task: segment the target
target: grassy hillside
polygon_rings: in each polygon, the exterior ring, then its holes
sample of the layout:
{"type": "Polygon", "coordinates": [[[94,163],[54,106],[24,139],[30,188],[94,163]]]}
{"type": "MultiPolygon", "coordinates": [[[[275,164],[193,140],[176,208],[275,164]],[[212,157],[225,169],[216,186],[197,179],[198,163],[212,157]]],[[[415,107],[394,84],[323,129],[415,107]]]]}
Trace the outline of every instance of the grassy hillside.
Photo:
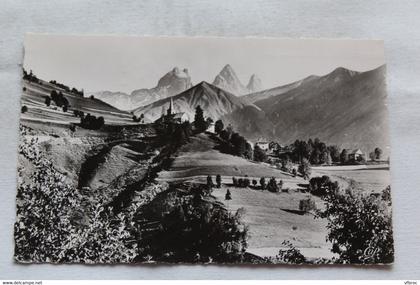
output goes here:
{"type": "Polygon", "coordinates": [[[128,112],[119,110],[106,103],[94,98],[86,98],[76,94],[66,91],[55,85],[45,81],[39,80],[39,83],[23,80],[23,91],[21,101],[23,106],[28,106],[28,111],[21,115],[22,121],[49,123],[61,125],[67,125],[70,123],[77,123],[81,120],[72,113],[75,110],[83,111],[85,114],[89,113],[96,116],[103,116],[105,120],[105,125],[120,125],[133,124],[132,115],[128,112]],[[66,99],[69,101],[69,107],[67,112],[63,112],[62,109],[56,106],[52,103],[50,107],[47,107],[45,103],[45,98],[50,95],[52,90],[61,91],[66,99]]]}
{"type": "Polygon", "coordinates": [[[191,142],[181,147],[174,157],[174,160],[169,171],[164,171],[159,174],[159,179],[167,181],[179,181],[183,180],[194,181],[205,181],[206,175],[215,175],[220,174],[226,183],[232,183],[232,176],[238,177],[242,177],[246,175],[259,179],[261,177],[275,177],[282,180],[291,187],[295,187],[300,183],[304,183],[304,180],[290,175],[277,169],[273,168],[266,164],[256,163],[237,156],[232,155],[219,152],[216,148],[217,143],[210,138],[208,134],[200,134],[191,138],[191,142]]]}
{"type": "MultiPolygon", "coordinates": [[[[222,178],[222,189],[215,188],[212,195],[225,204],[229,211],[235,212],[239,208],[244,208],[244,221],[249,227],[250,234],[248,251],[259,256],[274,256],[282,246],[283,240],[289,240],[308,257],[331,257],[329,245],[325,240],[326,232],[325,221],[321,219],[315,219],[311,214],[300,215],[287,210],[299,210],[299,200],[307,198],[309,194],[301,193],[300,188],[307,182],[299,177],[295,177],[264,164],[252,162],[237,156],[221,153],[215,149],[217,143],[207,134],[201,134],[191,138],[191,142],[181,147],[178,152],[174,155],[174,159],[169,171],[161,171],[157,180],[170,182],[181,181],[205,183],[207,175],[212,175],[214,180],[216,174],[220,174],[222,178]],[[261,177],[275,177],[277,181],[282,180],[284,188],[290,188],[289,193],[274,193],[248,188],[236,188],[231,185],[233,176],[239,178],[246,175],[257,180],[261,177]],[[225,202],[225,193],[228,188],[232,194],[232,200],[225,202]]],[[[320,208],[324,207],[322,202],[318,197],[312,197],[320,208]]]]}

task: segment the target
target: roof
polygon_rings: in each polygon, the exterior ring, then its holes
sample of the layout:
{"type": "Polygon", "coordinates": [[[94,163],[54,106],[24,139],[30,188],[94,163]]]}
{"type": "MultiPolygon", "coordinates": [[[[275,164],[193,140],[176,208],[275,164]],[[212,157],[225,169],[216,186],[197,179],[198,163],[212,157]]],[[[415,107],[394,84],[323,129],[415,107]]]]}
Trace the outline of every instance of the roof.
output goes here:
{"type": "Polygon", "coordinates": [[[359,149],[345,149],[348,154],[352,154],[361,153],[363,154],[363,152],[359,149]]]}
{"type": "Polygon", "coordinates": [[[187,114],[185,112],[182,112],[178,113],[172,114],[173,118],[176,119],[180,119],[185,115],[187,114]]]}

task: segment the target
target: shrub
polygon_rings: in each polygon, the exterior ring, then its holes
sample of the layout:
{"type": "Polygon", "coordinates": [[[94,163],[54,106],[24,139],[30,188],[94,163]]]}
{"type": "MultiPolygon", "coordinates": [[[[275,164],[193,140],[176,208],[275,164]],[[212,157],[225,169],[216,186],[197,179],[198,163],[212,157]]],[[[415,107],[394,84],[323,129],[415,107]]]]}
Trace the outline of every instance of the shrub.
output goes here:
{"type": "Polygon", "coordinates": [[[309,197],[306,199],[301,199],[299,202],[299,210],[301,211],[308,212],[316,209],[315,201],[314,201],[309,197]]]}
{"type": "Polygon", "coordinates": [[[28,111],[28,107],[25,105],[24,104],[21,108],[21,113],[24,113],[28,111]]]}
{"type": "Polygon", "coordinates": [[[262,177],[261,176],[260,181],[261,190],[264,190],[266,187],[265,179],[266,178],[262,177]]]}
{"type": "Polygon", "coordinates": [[[271,192],[275,192],[273,193],[279,192],[279,188],[274,177],[271,177],[267,185],[267,190],[271,192]]]}
{"type": "Polygon", "coordinates": [[[237,187],[238,186],[238,182],[237,178],[233,177],[232,176],[232,180],[233,186],[237,187]]]}
{"type": "Polygon", "coordinates": [[[216,134],[220,134],[221,132],[222,130],[223,132],[224,126],[224,125],[222,121],[223,120],[217,120],[215,123],[215,132],[216,134]]]}
{"type": "Polygon", "coordinates": [[[51,103],[51,97],[47,96],[45,98],[45,102],[46,106],[48,106],[49,107],[51,103]]]}
{"type": "Polygon", "coordinates": [[[98,117],[93,116],[88,113],[86,116],[79,118],[81,119],[80,126],[86,129],[90,129],[94,130],[99,129],[103,126],[105,122],[103,117],[101,116],[97,118],[98,117]]]}
{"type": "Polygon", "coordinates": [[[279,250],[279,252],[274,261],[274,263],[278,263],[297,264],[302,264],[306,262],[306,258],[304,256],[291,242],[287,241],[283,241],[282,244],[283,245],[289,249],[281,250],[279,250]]]}
{"type": "Polygon", "coordinates": [[[212,176],[210,175],[208,175],[207,178],[207,182],[206,184],[209,189],[213,188],[214,186],[214,184],[212,180],[212,176]]]}
{"type": "Polygon", "coordinates": [[[256,179],[253,179],[252,182],[253,186],[256,187],[258,183],[256,179]]]}
{"type": "Polygon", "coordinates": [[[362,264],[392,263],[394,259],[394,252],[392,222],[390,205],[391,206],[390,200],[384,198],[389,188],[384,189],[382,196],[367,195],[359,191],[349,188],[343,193],[340,191],[328,192],[322,197],[326,204],[325,210],[318,213],[319,217],[327,219],[328,223],[327,227],[329,231],[326,239],[332,243],[332,252],[337,253],[341,263],[362,264]]]}
{"type": "Polygon", "coordinates": [[[221,188],[221,176],[222,175],[218,174],[216,176],[216,184],[217,188],[221,188]]]}
{"type": "Polygon", "coordinates": [[[232,199],[230,190],[228,188],[225,195],[225,200],[231,200],[232,199]]]}
{"type": "Polygon", "coordinates": [[[335,180],[335,182],[331,181],[329,177],[325,175],[324,176],[311,178],[309,182],[309,190],[311,194],[321,197],[327,195],[328,193],[338,191],[338,184],[335,180]]]}

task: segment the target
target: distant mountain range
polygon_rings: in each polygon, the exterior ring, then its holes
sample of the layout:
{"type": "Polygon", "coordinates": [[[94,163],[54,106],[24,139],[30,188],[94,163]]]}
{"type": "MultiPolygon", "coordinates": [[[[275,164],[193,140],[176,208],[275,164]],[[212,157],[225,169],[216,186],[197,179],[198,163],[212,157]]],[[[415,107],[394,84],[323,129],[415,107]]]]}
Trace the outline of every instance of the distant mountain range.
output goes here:
{"type": "Polygon", "coordinates": [[[389,143],[388,137],[385,78],[385,66],[366,72],[356,72],[341,67],[324,76],[311,76],[286,85],[260,91],[262,84],[256,75],[252,75],[247,86],[243,85],[230,65],[226,65],[215,78],[212,84],[205,82],[192,86],[188,71],[175,68],[160,79],[156,88],[133,91],[131,95],[114,94],[107,99],[108,93],[104,92],[97,98],[125,110],[130,109],[137,115],[144,114],[146,121],[152,122],[161,116],[167,110],[171,95],[173,99],[175,112],[184,112],[193,121],[195,109],[199,104],[207,115],[215,120],[222,119],[226,125],[230,123],[235,129],[250,140],[255,140],[261,137],[278,140],[281,144],[288,144],[297,139],[318,138],[325,142],[347,148],[360,148],[366,153],[378,146],[385,150],[389,143]],[[140,106],[133,110],[129,106],[140,106]],[[258,91],[249,93],[252,89],[258,91]]]}
{"type": "Polygon", "coordinates": [[[183,91],[184,91],[192,86],[191,79],[187,69],[180,70],[179,68],[175,67],[174,69],[167,73],[161,78],[159,80],[156,87],[149,89],[138,89],[131,92],[131,94],[120,92],[102,91],[94,93],[94,97],[112,105],[121,110],[132,110],[139,106],[144,106],[156,101],[178,94],[183,91]]]}
{"type": "MultiPolygon", "coordinates": [[[[290,143],[297,139],[305,139],[317,137],[323,141],[347,148],[360,148],[365,152],[372,151],[377,145],[385,150],[389,146],[386,98],[385,65],[376,69],[365,72],[356,72],[341,67],[324,76],[312,76],[289,85],[272,89],[261,93],[266,98],[253,102],[256,106],[260,107],[274,127],[271,133],[282,143],[290,143]]],[[[248,100],[252,102],[259,95],[253,94],[248,96],[248,100]]]]}
{"type": "MultiPolygon", "coordinates": [[[[310,76],[302,80],[286,85],[261,91],[238,97],[222,88],[206,82],[202,82],[183,92],[173,97],[175,112],[185,112],[192,122],[196,106],[200,105],[204,110],[205,114],[215,120],[222,119],[226,125],[230,123],[235,129],[250,140],[255,140],[261,137],[278,140],[281,144],[288,144],[297,139],[318,138],[325,142],[347,148],[360,148],[366,153],[378,146],[385,150],[388,145],[388,137],[385,80],[385,66],[366,72],[356,72],[341,67],[324,76],[310,76]]],[[[140,107],[134,111],[136,115],[143,114],[147,120],[152,121],[160,117],[168,108],[170,99],[166,98],[148,105],[140,107]]],[[[226,71],[221,73],[226,76],[226,71]]]]}
{"type": "MultiPolygon", "coordinates": [[[[177,66],[175,68],[163,76],[158,82],[156,87],[149,89],[138,89],[133,91],[129,94],[123,92],[101,91],[94,93],[94,97],[114,106],[119,109],[129,111],[178,94],[192,87],[191,78],[187,69],[180,70],[177,66]]],[[[228,63],[215,78],[212,84],[238,96],[262,90],[262,84],[257,75],[253,74],[250,79],[246,87],[241,83],[232,67],[228,63]]]]}

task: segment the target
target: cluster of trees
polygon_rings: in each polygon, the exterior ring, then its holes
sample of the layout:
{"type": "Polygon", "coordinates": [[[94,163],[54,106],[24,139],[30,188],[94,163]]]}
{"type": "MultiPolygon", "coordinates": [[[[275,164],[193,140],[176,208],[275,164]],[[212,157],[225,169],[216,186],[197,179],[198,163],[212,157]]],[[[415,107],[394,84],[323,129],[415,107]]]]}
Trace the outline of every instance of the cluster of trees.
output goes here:
{"type": "Polygon", "coordinates": [[[256,189],[258,186],[261,190],[267,190],[274,193],[279,192],[282,190],[283,186],[283,182],[281,179],[278,184],[276,180],[273,176],[270,178],[268,182],[267,183],[265,177],[261,177],[259,181],[259,187],[258,184],[258,183],[256,179],[250,180],[246,174],[244,178],[240,178],[232,177],[232,182],[234,187],[245,188],[249,187],[252,184],[256,189]]]}
{"type": "Polygon", "coordinates": [[[24,68],[23,71],[23,79],[27,80],[31,82],[40,83],[40,81],[33,73],[31,69],[29,73],[27,73],[27,72],[24,68]]]}
{"type": "Polygon", "coordinates": [[[74,110],[73,112],[76,117],[83,118],[85,115],[83,111],[78,110],[74,110]]]}
{"type": "Polygon", "coordinates": [[[238,156],[243,157],[247,159],[252,159],[254,153],[251,144],[242,136],[238,133],[234,132],[230,125],[225,128],[223,123],[220,119],[215,122],[215,131],[224,142],[225,142],[221,149],[223,152],[238,156]]]}
{"type": "Polygon", "coordinates": [[[382,155],[382,149],[381,149],[378,147],[376,147],[373,151],[369,153],[369,158],[373,161],[380,160],[382,155]]]}
{"type": "Polygon", "coordinates": [[[70,87],[64,84],[60,83],[55,80],[52,80],[48,82],[50,83],[68,92],[69,92],[73,93],[82,97],[84,96],[84,91],[83,89],[79,91],[79,90],[74,87],[70,89],[70,87]]]}
{"type": "MultiPolygon", "coordinates": [[[[157,260],[175,262],[237,262],[243,259],[247,246],[248,229],[242,219],[242,208],[232,214],[221,205],[205,198],[208,194],[207,187],[194,184],[186,193],[179,191],[169,191],[162,195],[141,209],[142,215],[146,220],[158,221],[160,226],[150,229],[144,226],[140,227],[142,238],[139,242],[140,248],[144,248],[142,256],[148,255],[157,260]],[[156,209],[166,209],[163,211],[156,211],[156,209]]],[[[177,184],[178,188],[183,186],[177,184]]]]}
{"type": "Polygon", "coordinates": [[[340,151],[338,147],[334,145],[328,145],[317,138],[315,140],[309,139],[308,141],[300,140],[296,140],[291,146],[291,150],[288,154],[288,158],[289,158],[295,163],[300,163],[303,159],[307,159],[310,163],[315,165],[320,164],[331,164],[335,162],[340,162],[340,151]]]}
{"type": "Polygon", "coordinates": [[[310,179],[308,189],[310,193],[316,196],[322,197],[327,195],[330,193],[338,191],[339,187],[337,181],[331,181],[329,177],[325,175],[321,177],[314,177],[310,179]]]}
{"type": "Polygon", "coordinates": [[[86,129],[96,130],[101,128],[105,123],[105,121],[103,117],[101,116],[97,117],[88,113],[85,117],[81,111],[80,116],[80,126],[86,129]]]}
{"type": "Polygon", "coordinates": [[[67,99],[63,94],[61,91],[57,92],[54,90],[52,90],[50,94],[50,96],[45,97],[45,102],[46,106],[50,106],[52,100],[58,107],[62,107],[63,111],[66,112],[67,112],[69,105],[69,103],[67,99]]]}
{"type": "Polygon", "coordinates": [[[137,116],[133,114],[133,117],[132,118],[134,122],[143,122],[144,118],[144,114],[139,114],[141,115],[137,116]]]}

